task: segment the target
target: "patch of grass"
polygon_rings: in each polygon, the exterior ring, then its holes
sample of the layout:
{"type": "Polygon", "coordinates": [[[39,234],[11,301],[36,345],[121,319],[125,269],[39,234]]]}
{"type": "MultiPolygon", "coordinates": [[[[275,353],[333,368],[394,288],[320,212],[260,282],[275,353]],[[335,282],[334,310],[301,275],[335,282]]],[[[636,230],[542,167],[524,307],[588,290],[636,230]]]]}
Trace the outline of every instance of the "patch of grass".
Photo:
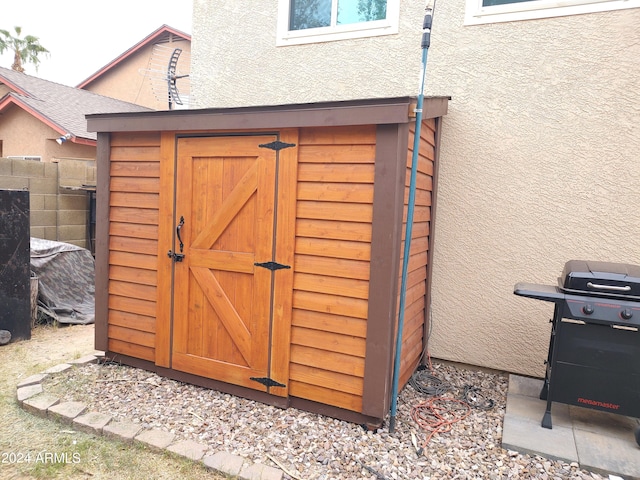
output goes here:
{"type": "Polygon", "coordinates": [[[32,432],[37,431],[41,441],[31,438],[31,447],[24,446],[25,437],[8,447],[2,446],[1,451],[11,451],[30,456],[29,462],[0,466],[0,478],[13,478],[11,473],[22,477],[40,479],[84,479],[137,480],[162,479],[209,480],[222,479],[226,477],[210,471],[202,464],[175,455],[153,451],[138,443],[128,443],[66,429],[67,427],[45,419],[36,419],[30,426],[32,432]]]}
{"type": "MultiPolygon", "coordinates": [[[[98,372],[93,372],[89,374],[75,375],[64,373],[52,375],[44,380],[43,387],[46,392],[67,401],[73,400],[88,403],[91,399],[82,393],[85,386],[94,384],[98,378],[98,372]]],[[[80,367],[71,367],[75,369],[80,367]]]]}
{"type": "Polygon", "coordinates": [[[193,480],[220,480],[228,477],[207,470],[202,463],[153,451],[138,443],[131,444],[75,431],[72,426],[35,416],[22,410],[16,400],[16,385],[22,379],[57,364],[70,360],[73,355],[83,356],[92,350],[92,340],[86,327],[37,326],[33,333],[32,340],[6,345],[0,349],[0,447],[0,453],[31,455],[31,462],[10,462],[0,464],[0,479],[129,480],[172,480],[176,479],[193,480]],[[76,334],[85,335],[80,343],[76,334]],[[38,459],[38,453],[44,454],[38,459]]]}

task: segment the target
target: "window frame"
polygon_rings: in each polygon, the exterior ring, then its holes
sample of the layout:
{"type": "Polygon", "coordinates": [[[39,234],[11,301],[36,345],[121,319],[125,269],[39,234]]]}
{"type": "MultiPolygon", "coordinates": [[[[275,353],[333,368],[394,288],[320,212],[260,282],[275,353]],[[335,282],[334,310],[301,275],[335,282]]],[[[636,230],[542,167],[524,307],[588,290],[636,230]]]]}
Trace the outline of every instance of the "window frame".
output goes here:
{"type": "Polygon", "coordinates": [[[633,8],[640,8],[640,0],[534,0],[486,7],[482,5],[482,0],[466,0],[465,11],[465,25],[473,25],[526,20],[600,12],[633,8]]]}
{"type": "Polygon", "coordinates": [[[387,0],[387,19],[381,20],[307,29],[289,31],[290,9],[291,0],[278,0],[278,12],[276,46],[280,46],[306,44],[386,35],[397,34],[399,23],[399,6],[400,0],[387,0]]]}

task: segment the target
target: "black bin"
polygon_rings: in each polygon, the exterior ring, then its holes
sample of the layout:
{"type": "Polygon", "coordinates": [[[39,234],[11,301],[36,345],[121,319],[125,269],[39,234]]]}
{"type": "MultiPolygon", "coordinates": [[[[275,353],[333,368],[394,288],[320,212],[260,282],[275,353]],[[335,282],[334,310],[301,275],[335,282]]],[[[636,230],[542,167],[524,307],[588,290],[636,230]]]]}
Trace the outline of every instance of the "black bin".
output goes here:
{"type": "Polygon", "coordinates": [[[25,190],[0,190],[0,330],[10,331],[12,341],[17,340],[31,339],[30,260],[30,213],[29,192],[25,190]]]}

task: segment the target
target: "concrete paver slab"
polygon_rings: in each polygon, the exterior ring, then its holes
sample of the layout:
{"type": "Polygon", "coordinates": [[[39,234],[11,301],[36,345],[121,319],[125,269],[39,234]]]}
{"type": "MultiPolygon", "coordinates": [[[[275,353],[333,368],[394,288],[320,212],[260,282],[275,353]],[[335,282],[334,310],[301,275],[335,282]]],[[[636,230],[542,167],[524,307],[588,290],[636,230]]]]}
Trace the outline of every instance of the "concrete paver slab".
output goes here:
{"type": "Polygon", "coordinates": [[[59,373],[66,371],[73,366],[67,363],[62,363],[49,368],[42,373],[52,374],[59,373]]]}
{"type": "Polygon", "coordinates": [[[19,388],[30,385],[39,384],[45,379],[48,375],[44,373],[42,373],[38,374],[32,375],[24,379],[19,383],[18,382],[17,388],[19,388]]]}
{"type": "Polygon", "coordinates": [[[502,448],[530,454],[540,455],[550,459],[569,461],[578,461],[578,455],[575,446],[572,427],[555,426],[551,429],[542,428],[539,422],[535,423],[528,419],[514,416],[505,416],[503,427],[502,448]]]}
{"type": "Polygon", "coordinates": [[[552,406],[552,415],[553,429],[544,429],[539,425],[547,403],[539,399],[539,392],[543,381],[510,374],[506,413],[504,418],[502,446],[505,448],[523,453],[536,454],[549,458],[570,462],[578,462],[581,468],[599,473],[606,477],[611,474],[628,480],[635,479],[640,480],[640,450],[634,438],[634,431],[638,424],[637,419],[581,407],[567,405],[554,402],[552,406]]]}
{"type": "Polygon", "coordinates": [[[570,413],[574,428],[617,437],[626,435],[633,431],[637,424],[637,420],[628,417],[607,412],[573,406],[570,406],[570,413]]]}
{"type": "Polygon", "coordinates": [[[149,429],[151,430],[146,430],[136,436],[134,440],[142,442],[154,448],[159,449],[163,449],[169,446],[173,441],[176,435],[162,430],[156,429],[149,429]]]}
{"type": "Polygon", "coordinates": [[[208,447],[206,446],[190,440],[184,440],[168,446],[167,450],[190,459],[196,461],[200,460],[203,456],[208,447]]]}
{"type": "Polygon", "coordinates": [[[16,389],[16,395],[17,401],[21,404],[26,400],[39,394],[43,392],[43,387],[39,382],[38,384],[26,386],[16,389]]]}
{"type": "Polygon", "coordinates": [[[222,452],[217,452],[211,456],[203,457],[203,464],[207,467],[232,476],[238,476],[245,462],[244,458],[240,456],[221,451],[222,452]]]}
{"type": "Polygon", "coordinates": [[[116,438],[123,441],[131,441],[144,429],[138,424],[127,421],[113,421],[102,428],[103,434],[107,437],[116,438]]]}
{"type": "Polygon", "coordinates": [[[606,475],[612,472],[628,480],[640,480],[640,448],[636,444],[631,431],[627,436],[615,437],[583,430],[575,430],[575,440],[580,464],[582,468],[606,475]]]}
{"type": "Polygon", "coordinates": [[[46,393],[42,393],[23,402],[23,408],[27,411],[37,416],[46,417],[48,409],[53,406],[59,403],[59,398],[51,394],[46,393]]]}
{"type": "Polygon", "coordinates": [[[542,379],[537,379],[516,375],[510,375],[509,378],[508,391],[510,395],[520,395],[538,398],[544,382],[542,379]]]}
{"type": "Polygon", "coordinates": [[[98,359],[95,355],[91,354],[93,355],[86,355],[77,359],[71,360],[67,363],[75,365],[82,365],[90,363],[96,363],[98,359]]]}
{"type": "Polygon", "coordinates": [[[260,463],[250,464],[246,463],[238,476],[239,479],[244,480],[282,480],[283,476],[283,472],[280,470],[260,463]]]}
{"type": "MultiPolygon", "coordinates": [[[[527,396],[515,395],[508,395],[506,409],[506,413],[513,416],[525,418],[540,425],[546,408],[546,401],[527,396]]],[[[553,427],[560,426],[571,428],[572,424],[572,420],[569,411],[569,406],[562,404],[554,403],[552,406],[552,423],[553,427]]]]}
{"type": "Polygon", "coordinates": [[[47,415],[62,422],[71,423],[75,418],[86,410],[86,405],[81,402],[70,401],[56,404],[48,409],[47,415]]]}
{"type": "Polygon", "coordinates": [[[76,417],[73,421],[74,426],[79,430],[88,433],[94,434],[102,432],[102,430],[113,418],[109,415],[98,412],[89,412],[76,417]]]}

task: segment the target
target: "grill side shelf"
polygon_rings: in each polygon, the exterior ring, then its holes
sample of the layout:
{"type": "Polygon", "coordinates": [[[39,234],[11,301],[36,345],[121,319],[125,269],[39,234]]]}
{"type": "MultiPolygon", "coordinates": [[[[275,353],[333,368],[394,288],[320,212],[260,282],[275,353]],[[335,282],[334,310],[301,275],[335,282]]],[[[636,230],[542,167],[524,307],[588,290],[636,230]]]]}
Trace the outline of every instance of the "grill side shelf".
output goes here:
{"type": "Polygon", "coordinates": [[[544,301],[555,302],[561,301],[565,299],[565,294],[559,291],[557,287],[552,285],[546,285],[527,283],[517,283],[514,288],[514,294],[520,296],[542,300],[544,301]]]}

